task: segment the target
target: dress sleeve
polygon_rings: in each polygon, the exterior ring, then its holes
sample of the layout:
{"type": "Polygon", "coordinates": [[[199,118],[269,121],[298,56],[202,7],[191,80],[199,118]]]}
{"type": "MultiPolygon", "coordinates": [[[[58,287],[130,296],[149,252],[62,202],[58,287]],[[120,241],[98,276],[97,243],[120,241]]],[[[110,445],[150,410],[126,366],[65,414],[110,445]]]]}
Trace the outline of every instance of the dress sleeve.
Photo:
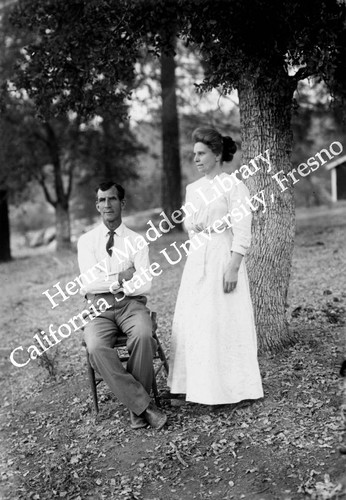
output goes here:
{"type": "Polygon", "coordinates": [[[250,210],[248,207],[249,214],[246,215],[241,208],[241,204],[247,207],[246,201],[246,197],[250,198],[250,194],[248,188],[242,183],[240,183],[234,187],[229,194],[229,211],[231,215],[233,238],[231,250],[240,254],[245,255],[250,246],[251,240],[251,231],[252,215],[250,210]]]}
{"type": "MultiPolygon", "coordinates": [[[[184,226],[188,233],[190,238],[194,235],[193,229],[194,225],[193,224],[193,218],[192,213],[189,212],[184,220],[184,226]]],[[[187,185],[186,188],[185,204],[192,202],[191,195],[191,190],[190,185],[187,185]]]]}

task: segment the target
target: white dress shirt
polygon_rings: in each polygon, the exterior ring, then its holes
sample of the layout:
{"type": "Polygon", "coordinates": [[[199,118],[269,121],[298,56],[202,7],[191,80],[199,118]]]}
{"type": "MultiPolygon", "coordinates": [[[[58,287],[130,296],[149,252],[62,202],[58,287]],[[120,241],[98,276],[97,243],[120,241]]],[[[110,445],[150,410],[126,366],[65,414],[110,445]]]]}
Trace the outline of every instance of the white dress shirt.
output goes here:
{"type": "Polygon", "coordinates": [[[110,292],[110,286],[118,280],[119,273],[126,270],[131,267],[135,267],[136,271],[131,280],[127,281],[123,288],[121,284],[112,286],[113,294],[121,291],[128,296],[133,296],[146,294],[150,291],[151,285],[151,281],[141,274],[141,270],[148,270],[150,265],[148,246],[139,245],[141,249],[138,249],[138,242],[141,236],[128,228],[123,223],[115,230],[114,237],[114,249],[110,257],[106,250],[106,245],[109,238],[109,229],[102,223],[81,236],[78,241],[78,260],[83,286],[81,293],[89,293],[93,294],[110,292]],[[83,275],[87,276],[90,269],[93,269],[93,274],[97,277],[90,283],[83,275]],[[101,267],[108,269],[106,272],[99,268],[94,268],[95,264],[103,262],[101,267]],[[136,288],[132,285],[136,282],[136,288]]]}

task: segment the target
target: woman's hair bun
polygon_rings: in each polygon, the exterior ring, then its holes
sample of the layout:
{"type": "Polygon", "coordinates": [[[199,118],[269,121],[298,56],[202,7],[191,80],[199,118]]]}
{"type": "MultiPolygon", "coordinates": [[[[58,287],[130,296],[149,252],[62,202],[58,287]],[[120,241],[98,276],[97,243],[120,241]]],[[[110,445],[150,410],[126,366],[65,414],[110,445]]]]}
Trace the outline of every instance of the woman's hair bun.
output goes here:
{"type": "Polygon", "coordinates": [[[221,165],[223,161],[229,162],[232,161],[234,153],[236,152],[237,148],[236,144],[233,139],[229,136],[222,136],[218,131],[211,127],[200,127],[195,129],[192,135],[192,138],[195,143],[200,142],[208,146],[215,155],[221,155],[221,165]]]}
{"type": "Polygon", "coordinates": [[[229,136],[223,136],[222,139],[223,142],[222,159],[220,160],[228,162],[232,161],[234,155],[237,149],[237,146],[234,140],[229,136]]]}

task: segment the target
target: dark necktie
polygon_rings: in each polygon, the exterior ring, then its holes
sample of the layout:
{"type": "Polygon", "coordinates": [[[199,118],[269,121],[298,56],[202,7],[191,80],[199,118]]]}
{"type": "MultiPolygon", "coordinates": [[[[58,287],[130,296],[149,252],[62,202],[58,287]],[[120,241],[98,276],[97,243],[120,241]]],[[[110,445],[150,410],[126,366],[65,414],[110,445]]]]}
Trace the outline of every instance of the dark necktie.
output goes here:
{"type": "Polygon", "coordinates": [[[115,231],[109,231],[108,234],[109,234],[109,238],[106,245],[106,250],[109,255],[112,256],[112,248],[114,245],[114,235],[115,231]]]}

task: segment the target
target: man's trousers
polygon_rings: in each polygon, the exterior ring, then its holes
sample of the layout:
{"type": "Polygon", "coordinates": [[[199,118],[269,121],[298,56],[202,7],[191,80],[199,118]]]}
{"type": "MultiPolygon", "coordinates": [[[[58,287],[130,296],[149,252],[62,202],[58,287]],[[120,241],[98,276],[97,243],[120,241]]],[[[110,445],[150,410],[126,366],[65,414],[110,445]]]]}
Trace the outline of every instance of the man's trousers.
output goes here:
{"type": "Polygon", "coordinates": [[[88,323],[85,327],[84,334],[91,365],[102,377],[116,397],[126,406],[138,416],[148,407],[150,400],[149,394],[152,386],[154,373],[153,366],[153,356],[157,345],[152,335],[152,324],[149,310],[146,306],[147,299],[143,296],[125,297],[118,302],[111,293],[93,295],[88,293],[88,297],[95,306],[98,299],[103,298],[112,306],[88,323]],[[113,348],[118,334],[127,335],[127,348],[130,356],[125,369],[118,356],[117,351],[113,348]]]}

